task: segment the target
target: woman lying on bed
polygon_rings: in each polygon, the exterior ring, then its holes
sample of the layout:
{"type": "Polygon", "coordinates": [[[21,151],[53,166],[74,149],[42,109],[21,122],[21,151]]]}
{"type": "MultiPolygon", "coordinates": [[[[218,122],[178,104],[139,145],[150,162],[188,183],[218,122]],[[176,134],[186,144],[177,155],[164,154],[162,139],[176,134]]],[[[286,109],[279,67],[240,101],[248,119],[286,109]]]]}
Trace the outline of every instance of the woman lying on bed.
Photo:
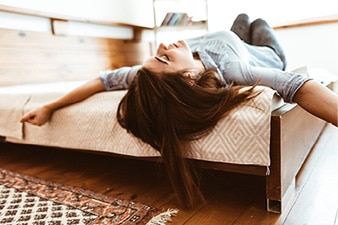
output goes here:
{"type": "Polygon", "coordinates": [[[98,92],[122,89],[128,89],[127,93],[120,102],[117,115],[119,123],[130,132],[159,151],[164,160],[171,183],[180,203],[187,207],[194,206],[203,199],[195,177],[183,157],[183,152],[189,148],[189,141],[200,137],[215,126],[217,122],[230,110],[247,100],[259,94],[254,88],[243,88],[244,85],[263,85],[273,88],[283,97],[286,102],[295,102],[309,112],[337,126],[337,106],[338,98],[336,94],[320,84],[302,75],[284,71],[286,64],[285,56],[282,49],[278,43],[271,27],[262,18],[250,23],[247,15],[241,14],[236,18],[230,31],[217,32],[167,45],[159,44],[156,55],[146,60],[142,66],[126,67],[111,71],[105,71],[101,73],[99,78],[92,80],[58,99],[33,110],[22,117],[21,122],[26,122],[40,126],[48,121],[55,110],[85,99],[98,92]]]}

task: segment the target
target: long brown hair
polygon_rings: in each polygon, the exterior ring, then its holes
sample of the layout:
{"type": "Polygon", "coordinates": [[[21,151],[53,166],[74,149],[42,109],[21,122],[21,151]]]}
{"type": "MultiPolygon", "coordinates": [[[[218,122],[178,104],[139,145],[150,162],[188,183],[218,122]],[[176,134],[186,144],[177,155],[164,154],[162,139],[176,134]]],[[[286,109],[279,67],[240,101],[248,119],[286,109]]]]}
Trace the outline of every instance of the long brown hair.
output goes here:
{"type": "Polygon", "coordinates": [[[181,74],[155,75],[145,69],[140,69],[137,75],[131,84],[128,91],[121,101],[118,108],[117,118],[121,126],[143,141],[149,144],[160,152],[164,162],[171,184],[180,204],[186,207],[191,207],[204,200],[197,181],[192,169],[188,164],[184,152],[190,150],[189,141],[193,140],[207,134],[226,113],[240,104],[258,94],[251,88],[241,91],[242,86],[231,86],[227,87],[222,84],[218,78],[214,70],[208,70],[203,74],[192,85],[190,80],[181,74]]]}

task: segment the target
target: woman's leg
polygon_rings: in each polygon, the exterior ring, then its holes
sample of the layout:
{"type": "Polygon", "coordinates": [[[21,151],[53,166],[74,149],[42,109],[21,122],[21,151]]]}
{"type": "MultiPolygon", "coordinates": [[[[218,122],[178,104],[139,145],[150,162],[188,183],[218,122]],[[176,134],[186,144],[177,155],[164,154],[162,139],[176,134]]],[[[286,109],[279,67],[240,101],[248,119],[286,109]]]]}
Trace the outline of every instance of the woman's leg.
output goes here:
{"type": "Polygon", "coordinates": [[[266,46],[272,48],[279,57],[280,58],[284,65],[283,69],[285,69],[287,64],[285,54],[275,35],[274,31],[265,20],[261,19],[256,19],[256,20],[252,22],[250,26],[251,36],[251,43],[252,45],[261,46],[266,46]]]}
{"type": "Polygon", "coordinates": [[[230,30],[232,31],[240,37],[240,39],[249,44],[250,44],[251,40],[250,35],[250,23],[248,15],[244,14],[239,14],[235,20],[234,21],[230,30]]]}

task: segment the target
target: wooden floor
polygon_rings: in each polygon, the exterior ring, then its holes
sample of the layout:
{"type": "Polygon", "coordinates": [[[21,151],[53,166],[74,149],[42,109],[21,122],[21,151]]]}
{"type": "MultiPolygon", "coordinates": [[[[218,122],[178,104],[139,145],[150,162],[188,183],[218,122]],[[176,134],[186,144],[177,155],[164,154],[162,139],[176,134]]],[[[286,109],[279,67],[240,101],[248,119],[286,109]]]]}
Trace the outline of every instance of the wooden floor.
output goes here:
{"type": "MultiPolygon", "coordinates": [[[[178,215],[173,220],[171,224],[206,225],[248,224],[253,225],[274,224],[297,225],[338,225],[338,129],[328,124],[297,178],[297,200],[288,214],[280,215],[266,212],[264,195],[265,189],[263,177],[235,174],[216,171],[202,170],[201,175],[202,187],[208,203],[191,210],[180,210],[178,215]],[[283,222],[281,218],[285,218],[283,222]]],[[[77,186],[106,194],[143,202],[160,208],[179,208],[169,186],[161,166],[153,162],[122,158],[82,152],[74,150],[64,150],[31,146],[21,146],[4,143],[0,143],[0,167],[13,171],[68,185],[77,186]]]]}

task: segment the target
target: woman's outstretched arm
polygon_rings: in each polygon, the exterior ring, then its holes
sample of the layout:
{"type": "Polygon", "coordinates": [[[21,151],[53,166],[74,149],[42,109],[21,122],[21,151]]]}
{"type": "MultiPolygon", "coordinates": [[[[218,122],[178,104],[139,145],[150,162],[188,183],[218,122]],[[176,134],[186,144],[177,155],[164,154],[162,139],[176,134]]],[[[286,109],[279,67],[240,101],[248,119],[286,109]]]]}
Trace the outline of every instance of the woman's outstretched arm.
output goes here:
{"type": "Polygon", "coordinates": [[[26,114],[21,118],[20,122],[27,122],[34,125],[40,126],[48,122],[51,116],[54,111],[61,108],[81,101],[95,94],[96,93],[101,92],[105,90],[104,86],[100,80],[100,78],[96,78],[88,82],[66,94],[60,98],[54,101],[41,106],[32,110],[26,114]]]}
{"type": "Polygon", "coordinates": [[[334,92],[322,85],[315,81],[311,80],[304,83],[303,85],[296,93],[293,100],[295,102],[307,111],[312,114],[338,127],[338,95],[334,92]]]}

